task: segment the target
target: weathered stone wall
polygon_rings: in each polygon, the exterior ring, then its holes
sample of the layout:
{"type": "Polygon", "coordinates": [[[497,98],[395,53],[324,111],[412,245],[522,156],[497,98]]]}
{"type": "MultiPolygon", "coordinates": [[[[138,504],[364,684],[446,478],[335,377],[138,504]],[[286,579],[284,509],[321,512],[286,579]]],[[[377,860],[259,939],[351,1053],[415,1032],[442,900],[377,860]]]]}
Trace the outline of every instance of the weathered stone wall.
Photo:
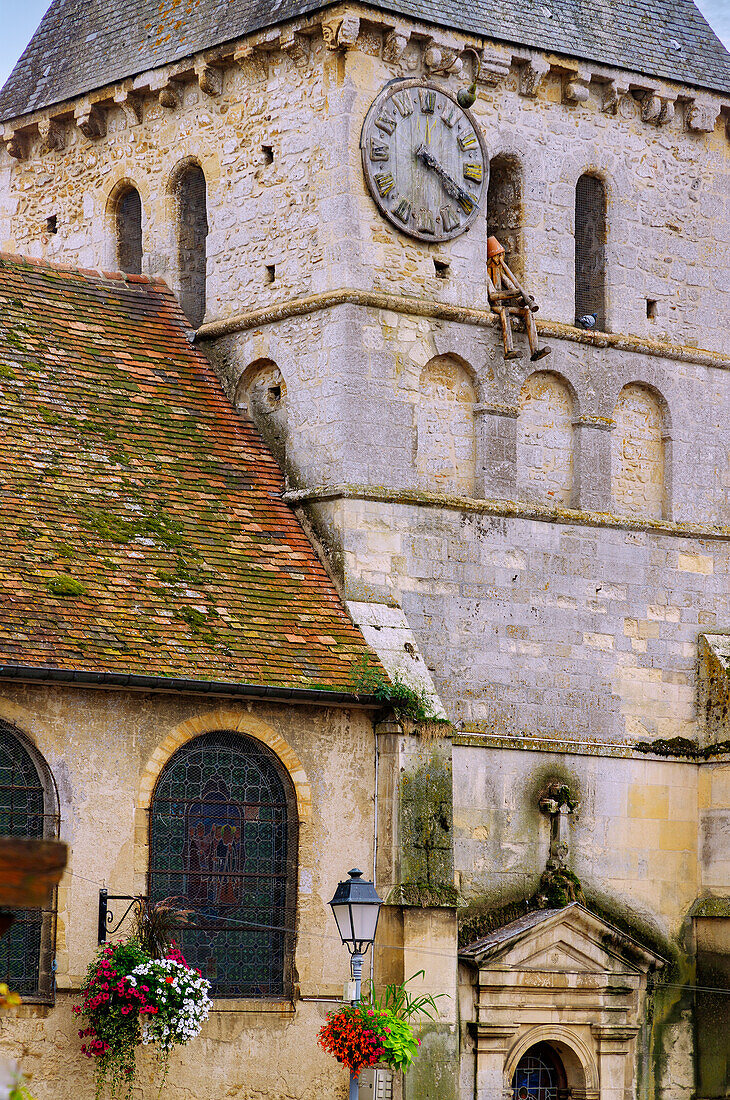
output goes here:
{"type": "MultiPolygon", "coordinates": [[[[299,849],[294,1001],[218,1000],[200,1039],[173,1055],[165,1094],[173,1098],[238,1096],[250,1100],[281,1100],[308,1095],[346,1096],[347,1074],[316,1046],[316,1034],[349,973],[349,963],[327,905],[337,881],[352,866],[372,869],[374,740],[371,717],[364,711],[211,701],[189,697],[16,686],[0,691],[0,715],[27,736],[47,760],[59,791],[62,838],[70,845],[69,865],[59,890],[57,950],[57,994],[55,1007],[28,1004],[4,1023],[1,1045],[33,1073],[33,1094],[40,1100],[93,1096],[92,1067],[81,1054],[77,1019],[71,1015],[72,997],[95,951],[99,888],[104,883],[111,893],[145,893],[148,854],[146,809],[156,776],[178,746],[198,733],[218,729],[236,729],[264,742],[275,751],[294,782],[299,814],[299,849]]],[[[141,1081],[152,1096],[154,1059],[141,1055],[141,1081]]]]}
{"type": "MultiPolygon", "coordinates": [[[[46,118],[24,120],[18,139],[9,124],[0,163],[0,247],[92,266],[116,266],[111,196],[122,180],[139,188],[143,206],[145,271],[163,273],[177,286],[176,171],[187,158],[198,160],[206,176],[209,224],[207,314],[210,320],[331,288],[355,285],[467,305],[484,304],[485,219],[451,242],[426,247],[392,231],[377,213],[363,180],[358,136],[369,104],[385,82],[395,76],[430,75],[454,92],[467,75],[439,75],[430,28],[396,41],[374,12],[371,21],[353,19],[288,29],[281,39],[275,30],[231,50],[215,77],[197,75],[192,65],[141,75],[117,88],[95,94],[90,126],[83,102],[75,105],[80,125],[59,109],[49,132],[46,118]],[[50,234],[46,218],[56,214],[58,231],[50,234]],[[25,159],[12,159],[7,150],[21,151],[25,159]]],[[[730,232],[722,203],[728,187],[730,152],[717,99],[697,100],[689,89],[609,72],[490,45],[486,53],[496,56],[473,111],[492,157],[510,158],[522,167],[523,272],[547,319],[573,324],[575,183],[587,170],[603,179],[608,201],[607,265],[608,329],[679,343],[730,351],[722,303],[726,301],[730,232]],[[651,95],[667,109],[649,111],[651,95]]],[[[443,30],[437,51],[441,60],[453,60],[466,39],[443,30]]]]}

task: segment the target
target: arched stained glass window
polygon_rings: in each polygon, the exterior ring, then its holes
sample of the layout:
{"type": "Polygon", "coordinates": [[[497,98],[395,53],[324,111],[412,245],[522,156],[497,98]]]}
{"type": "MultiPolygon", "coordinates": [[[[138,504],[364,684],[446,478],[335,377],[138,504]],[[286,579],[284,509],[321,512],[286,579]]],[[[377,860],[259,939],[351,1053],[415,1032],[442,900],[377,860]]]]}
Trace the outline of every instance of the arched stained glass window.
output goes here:
{"type": "Polygon", "coordinates": [[[566,1095],[564,1071],[556,1053],[544,1042],[529,1049],[520,1059],[513,1075],[512,1086],[513,1100],[559,1100],[566,1095]]]}
{"type": "MultiPolygon", "coordinates": [[[[37,764],[17,733],[10,725],[0,721],[0,835],[29,838],[56,837],[58,823],[52,779],[45,764],[39,759],[37,764]]],[[[14,921],[0,939],[0,978],[12,989],[26,997],[45,998],[52,994],[52,962],[55,943],[55,906],[47,911],[37,908],[13,910],[14,921]]]]}
{"type": "Polygon", "coordinates": [[[168,897],[183,898],[194,912],[190,927],[181,928],[178,939],[188,963],[198,968],[211,983],[213,997],[260,997],[283,996],[289,992],[295,906],[296,864],[296,814],[290,810],[291,783],[275,755],[256,740],[228,730],[199,736],[181,748],[161,773],[151,805],[149,895],[154,902],[168,897]]]}

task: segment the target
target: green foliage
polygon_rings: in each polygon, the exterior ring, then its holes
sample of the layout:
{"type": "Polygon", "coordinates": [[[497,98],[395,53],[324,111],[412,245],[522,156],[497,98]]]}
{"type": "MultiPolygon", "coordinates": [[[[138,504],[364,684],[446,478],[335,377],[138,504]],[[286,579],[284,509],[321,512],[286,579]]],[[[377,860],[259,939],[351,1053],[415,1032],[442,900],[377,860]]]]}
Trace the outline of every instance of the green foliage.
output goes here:
{"type": "Polygon", "coordinates": [[[49,592],[53,595],[63,597],[72,597],[85,595],[87,590],[83,584],[75,578],[68,574],[64,573],[60,573],[49,580],[47,585],[49,592]]]}
{"type": "Polygon", "coordinates": [[[353,666],[351,677],[355,694],[372,696],[385,707],[391,708],[399,713],[416,721],[438,721],[430,702],[423,691],[416,690],[395,674],[389,677],[379,664],[375,664],[371,657],[364,655],[353,666]]]}
{"type": "Polygon", "coordinates": [[[188,924],[193,911],[185,906],[185,898],[169,897],[157,902],[152,902],[143,899],[138,904],[134,922],[133,937],[153,960],[166,957],[175,942],[174,935],[180,928],[188,924]]]}

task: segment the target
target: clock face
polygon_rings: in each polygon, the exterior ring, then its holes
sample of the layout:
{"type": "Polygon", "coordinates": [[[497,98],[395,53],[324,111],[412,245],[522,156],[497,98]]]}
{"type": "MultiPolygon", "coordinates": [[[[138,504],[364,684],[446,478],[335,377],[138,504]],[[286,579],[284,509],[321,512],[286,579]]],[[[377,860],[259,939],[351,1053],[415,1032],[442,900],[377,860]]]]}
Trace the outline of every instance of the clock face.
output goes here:
{"type": "Polygon", "coordinates": [[[364,172],[368,187],[380,212],[400,230],[420,240],[435,242],[451,239],[468,229],[485,205],[488,170],[487,150],[477,124],[468,111],[461,108],[453,97],[436,86],[423,80],[403,80],[388,85],[372,103],[363,125],[361,144],[364,172]]]}

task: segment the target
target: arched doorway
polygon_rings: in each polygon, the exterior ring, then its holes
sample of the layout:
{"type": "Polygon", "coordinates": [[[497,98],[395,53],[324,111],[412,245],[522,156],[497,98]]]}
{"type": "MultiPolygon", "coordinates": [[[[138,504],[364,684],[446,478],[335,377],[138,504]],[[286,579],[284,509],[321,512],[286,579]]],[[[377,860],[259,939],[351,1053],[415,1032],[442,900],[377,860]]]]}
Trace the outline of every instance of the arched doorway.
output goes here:
{"type": "Polygon", "coordinates": [[[512,1100],[565,1100],[570,1094],[565,1069],[557,1052],[547,1043],[538,1043],[528,1049],[520,1058],[514,1072],[511,1084],[512,1090],[512,1100]]]}

